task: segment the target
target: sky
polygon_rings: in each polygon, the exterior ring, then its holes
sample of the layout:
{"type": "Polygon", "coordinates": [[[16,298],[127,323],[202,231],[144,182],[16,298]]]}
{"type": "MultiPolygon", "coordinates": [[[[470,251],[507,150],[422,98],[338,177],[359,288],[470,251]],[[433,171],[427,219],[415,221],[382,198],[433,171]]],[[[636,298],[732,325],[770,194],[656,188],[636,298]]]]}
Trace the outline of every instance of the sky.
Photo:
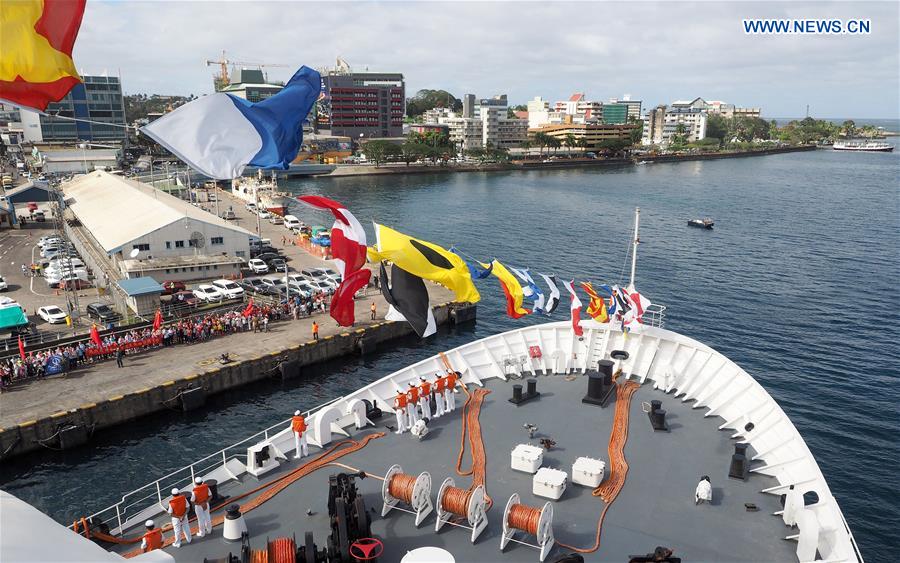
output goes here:
{"type": "Polygon", "coordinates": [[[762,108],[764,117],[803,117],[807,103],[816,117],[899,118],[900,110],[900,2],[466,2],[383,2],[114,1],[90,0],[73,55],[77,66],[85,74],[121,73],[125,93],[210,94],[215,67],[206,67],[206,59],[218,59],[224,49],[231,60],[285,64],[267,69],[271,80],[285,80],[302,64],[313,67],[333,66],[339,56],[357,70],[403,72],[408,96],[423,88],[444,89],[461,98],[465,92],[484,97],[505,93],[515,105],[539,96],[552,101],[568,98],[574,91],[602,101],[627,94],[648,106],[697,97],[762,108]],[[748,18],[809,18],[870,19],[870,35],[746,35],[741,21],[748,18]]]}

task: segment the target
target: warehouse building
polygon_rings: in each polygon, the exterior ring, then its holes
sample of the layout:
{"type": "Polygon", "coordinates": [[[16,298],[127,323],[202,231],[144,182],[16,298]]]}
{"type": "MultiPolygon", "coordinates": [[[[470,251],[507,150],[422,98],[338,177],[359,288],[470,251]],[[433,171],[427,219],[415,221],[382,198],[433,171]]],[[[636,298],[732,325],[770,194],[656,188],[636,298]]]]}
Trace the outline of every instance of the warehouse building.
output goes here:
{"type": "Polygon", "coordinates": [[[121,274],[125,278],[149,276],[159,281],[218,278],[238,274],[242,263],[249,258],[249,244],[251,233],[189,203],[145,184],[101,171],[78,177],[62,186],[68,219],[74,219],[69,226],[70,236],[83,258],[94,270],[121,274]]]}

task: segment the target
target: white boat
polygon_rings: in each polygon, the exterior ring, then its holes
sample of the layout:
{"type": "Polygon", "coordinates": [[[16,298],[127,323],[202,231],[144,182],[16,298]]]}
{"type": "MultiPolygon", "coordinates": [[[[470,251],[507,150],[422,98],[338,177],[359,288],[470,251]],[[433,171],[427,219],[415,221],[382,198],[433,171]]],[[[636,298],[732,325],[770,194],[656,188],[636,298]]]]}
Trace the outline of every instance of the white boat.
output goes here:
{"type": "Polygon", "coordinates": [[[237,178],[232,181],[232,194],[249,203],[254,203],[257,207],[281,216],[286,215],[288,203],[291,198],[290,194],[278,190],[277,180],[274,173],[270,179],[264,178],[262,170],[259,170],[257,177],[245,177],[237,178]]]}
{"type": "Polygon", "coordinates": [[[866,140],[848,140],[846,141],[837,141],[832,145],[833,150],[840,151],[880,152],[891,152],[895,149],[893,145],[885,142],[866,140]]]}
{"type": "MultiPolygon", "coordinates": [[[[140,561],[291,561],[320,563],[381,562],[574,562],[593,561],[697,561],[862,562],[862,557],[838,503],[801,434],[767,390],[732,360],[701,342],[663,328],[664,306],[646,311],[643,323],[626,334],[618,324],[581,320],[582,335],[577,337],[569,320],[539,324],[485,337],[420,361],[304,413],[310,455],[297,459],[290,418],[210,454],[124,494],[121,501],[75,525],[80,533],[69,532],[9,495],[1,496],[5,521],[14,526],[1,543],[3,560],[58,561],[67,556],[114,562],[126,554],[140,561]],[[138,555],[136,547],[148,519],[160,528],[171,520],[165,512],[171,489],[188,490],[196,476],[213,486],[213,533],[174,549],[168,529],[163,550],[138,555]],[[410,386],[448,373],[460,377],[455,408],[405,431],[392,406],[410,386]],[[106,559],[83,535],[94,537],[112,551],[106,559]]],[[[632,287],[636,257],[632,252],[632,287]]]]}

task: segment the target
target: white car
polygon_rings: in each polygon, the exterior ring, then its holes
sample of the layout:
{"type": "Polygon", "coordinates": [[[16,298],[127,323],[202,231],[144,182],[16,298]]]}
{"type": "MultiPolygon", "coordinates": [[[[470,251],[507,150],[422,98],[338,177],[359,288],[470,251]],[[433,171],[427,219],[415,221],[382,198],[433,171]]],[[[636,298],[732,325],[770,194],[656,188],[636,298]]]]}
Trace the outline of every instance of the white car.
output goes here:
{"type": "Polygon", "coordinates": [[[228,299],[242,299],[244,295],[244,290],[238,284],[233,281],[223,279],[212,281],[212,286],[228,299]]]}
{"type": "Polygon", "coordinates": [[[283,218],[279,215],[272,213],[271,213],[269,217],[269,221],[274,225],[280,225],[284,224],[284,222],[283,218]]]}
{"type": "Polygon", "coordinates": [[[321,281],[312,279],[307,279],[306,282],[314,288],[316,292],[321,292],[329,294],[333,294],[336,284],[333,286],[332,284],[325,281],[321,281]]]}
{"type": "Polygon", "coordinates": [[[84,281],[88,281],[88,275],[86,270],[82,269],[67,269],[53,272],[45,277],[45,280],[50,287],[55,287],[59,285],[62,280],[71,280],[80,279],[84,281]]]}
{"type": "Polygon", "coordinates": [[[0,278],[0,291],[7,291],[8,289],[8,284],[5,279],[1,275],[0,278]]]}
{"type": "Polygon", "coordinates": [[[209,303],[216,302],[220,302],[225,298],[222,292],[214,286],[206,284],[200,284],[193,292],[194,296],[200,301],[209,303]]]}
{"type": "Polygon", "coordinates": [[[249,212],[254,213],[256,212],[256,204],[253,202],[248,202],[245,207],[249,212]]]}
{"type": "Polygon", "coordinates": [[[321,267],[319,268],[315,268],[314,270],[321,273],[324,277],[333,281],[338,284],[342,281],[340,274],[329,268],[325,268],[321,267]]]}
{"type": "Polygon", "coordinates": [[[265,209],[261,209],[258,211],[258,215],[260,219],[266,219],[270,217],[270,213],[266,210],[265,209]]]}
{"type": "Polygon", "coordinates": [[[64,242],[62,238],[58,236],[54,235],[45,235],[39,239],[37,244],[41,249],[52,244],[56,245],[60,244],[64,242]]]}
{"type": "Polygon", "coordinates": [[[257,274],[265,274],[269,272],[269,268],[267,264],[262,260],[257,258],[249,259],[248,266],[250,270],[257,274]]]}
{"type": "Polygon", "coordinates": [[[289,229],[297,228],[301,227],[303,223],[295,216],[291,215],[285,215],[283,220],[285,228],[289,229]]]}
{"type": "Polygon", "coordinates": [[[52,324],[61,323],[66,322],[67,315],[63,310],[56,306],[45,306],[38,308],[38,316],[45,321],[52,324]]]}

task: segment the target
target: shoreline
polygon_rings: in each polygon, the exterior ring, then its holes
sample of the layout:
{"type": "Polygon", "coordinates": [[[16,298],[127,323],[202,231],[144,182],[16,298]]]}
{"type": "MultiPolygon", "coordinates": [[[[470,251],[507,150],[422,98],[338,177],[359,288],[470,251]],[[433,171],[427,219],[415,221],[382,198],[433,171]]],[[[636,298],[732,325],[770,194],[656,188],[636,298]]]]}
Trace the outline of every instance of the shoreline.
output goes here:
{"type": "Polygon", "coordinates": [[[311,175],[306,177],[317,179],[389,175],[484,172],[495,172],[549,170],[580,168],[598,168],[628,166],[633,166],[643,162],[680,162],[763,156],[787,153],[812,151],[816,150],[816,145],[801,145],[796,146],[740,151],[714,152],[677,155],[652,155],[624,158],[556,160],[547,162],[538,160],[530,161],[517,161],[501,164],[443,166],[439,165],[379,165],[351,165],[339,166],[327,174],[311,175]]]}

